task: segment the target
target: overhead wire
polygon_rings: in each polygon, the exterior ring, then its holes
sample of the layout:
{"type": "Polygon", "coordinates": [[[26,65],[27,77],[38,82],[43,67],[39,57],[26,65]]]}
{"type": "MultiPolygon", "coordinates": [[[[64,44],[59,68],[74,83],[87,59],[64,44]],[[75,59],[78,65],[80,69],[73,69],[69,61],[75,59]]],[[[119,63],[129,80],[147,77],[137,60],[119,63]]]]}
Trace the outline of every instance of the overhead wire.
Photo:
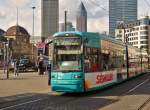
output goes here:
{"type": "MultiPolygon", "coordinates": [[[[86,6],[84,7],[89,6],[88,0],[81,0],[85,5],[86,6]]],[[[93,13],[92,12],[91,8],[90,10],[88,10],[89,13],[93,13]]]]}
{"type": "Polygon", "coordinates": [[[100,8],[108,13],[109,11],[101,5],[97,3],[93,0],[86,0],[88,1],[94,5],[100,8]]]}
{"type": "Polygon", "coordinates": [[[146,0],[144,0],[148,6],[150,9],[150,3],[146,0]]]}

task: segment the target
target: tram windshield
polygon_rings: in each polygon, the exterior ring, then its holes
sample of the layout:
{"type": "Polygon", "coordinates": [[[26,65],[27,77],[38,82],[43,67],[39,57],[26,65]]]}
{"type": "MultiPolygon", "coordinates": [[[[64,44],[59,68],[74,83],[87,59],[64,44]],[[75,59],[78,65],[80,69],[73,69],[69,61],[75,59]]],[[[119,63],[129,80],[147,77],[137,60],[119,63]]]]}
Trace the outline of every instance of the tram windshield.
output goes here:
{"type": "Polygon", "coordinates": [[[81,55],[82,51],[81,44],[81,39],[78,37],[57,37],[54,41],[53,58],[53,69],[51,70],[56,71],[81,71],[81,55]]]}

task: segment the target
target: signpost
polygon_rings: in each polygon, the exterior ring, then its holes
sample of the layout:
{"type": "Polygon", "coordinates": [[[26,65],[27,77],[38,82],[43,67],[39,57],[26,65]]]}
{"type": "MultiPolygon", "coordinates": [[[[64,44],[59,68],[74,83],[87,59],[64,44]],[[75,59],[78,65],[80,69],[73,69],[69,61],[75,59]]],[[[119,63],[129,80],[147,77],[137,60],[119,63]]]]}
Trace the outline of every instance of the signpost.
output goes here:
{"type": "Polygon", "coordinates": [[[36,45],[36,46],[38,50],[38,56],[40,53],[43,54],[45,53],[45,49],[46,43],[44,42],[38,42],[36,45]]]}

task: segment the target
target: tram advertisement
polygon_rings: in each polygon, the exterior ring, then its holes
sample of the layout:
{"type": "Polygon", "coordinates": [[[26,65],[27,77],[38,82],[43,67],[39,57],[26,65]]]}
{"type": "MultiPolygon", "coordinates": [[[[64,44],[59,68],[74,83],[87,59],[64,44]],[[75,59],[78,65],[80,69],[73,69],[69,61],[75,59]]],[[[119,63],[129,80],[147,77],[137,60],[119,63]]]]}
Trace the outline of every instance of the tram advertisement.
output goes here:
{"type": "Polygon", "coordinates": [[[97,87],[103,86],[114,82],[117,82],[117,71],[107,71],[103,72],[99,72],[91,73],[86,73],[85,76],[85,85],[86,89],[97,87]]]}

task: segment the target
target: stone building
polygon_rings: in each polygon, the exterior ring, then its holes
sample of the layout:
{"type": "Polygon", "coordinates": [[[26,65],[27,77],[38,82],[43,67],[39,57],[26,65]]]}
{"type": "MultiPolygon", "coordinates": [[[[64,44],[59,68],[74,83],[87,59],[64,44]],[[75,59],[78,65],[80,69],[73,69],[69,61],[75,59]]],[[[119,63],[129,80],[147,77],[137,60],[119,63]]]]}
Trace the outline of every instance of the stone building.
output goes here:
{"type": "Polygon", "coordinates": [[[6,42],[6,38],[4,37],[5,31],[1,29],[0,30],[0,42],[6,42]]]}
{"type": "Polygon", "coordinates": [[[3,65],[4,59],[4,45],[6,41],[7,43],[7,39],[4,37],[5,31],[1,29],[0,29],[0,67],[4,66],[3,65]]]}
{"type": "Polygon", "coordinates": [[[31,59],[35,58],[33,59],[35,59],[37,55],[37,51],[36,47],[32,44],[30,42],[30,36],[26,29],[18,25],[17,25],[10,27],[6,32],[5,37],[7,38],[7,42],[9,43],[10,52],[10,56],[13,58],[27,57],[31,59]]]}

